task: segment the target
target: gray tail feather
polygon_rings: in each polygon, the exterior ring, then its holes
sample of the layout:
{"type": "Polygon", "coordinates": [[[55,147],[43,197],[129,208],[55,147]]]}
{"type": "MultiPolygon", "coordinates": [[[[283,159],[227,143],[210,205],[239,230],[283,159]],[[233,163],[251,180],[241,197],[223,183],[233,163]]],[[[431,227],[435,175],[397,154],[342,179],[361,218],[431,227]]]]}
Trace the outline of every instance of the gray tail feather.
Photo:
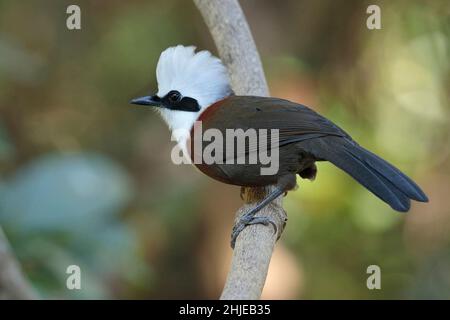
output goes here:
{"type": "Polygon", "coordinates": [[[405,212],[410,209],[410,199],[422,202],[427,202],[428,198],[417,184],[399,170],[381,158],[348,139],[340,137],[325,137],[327,138],[314,139],[310,140],[306,143],[309,150],[315,157],[329,161],[347,173],[394,209],[398,211],[405,212]]]}

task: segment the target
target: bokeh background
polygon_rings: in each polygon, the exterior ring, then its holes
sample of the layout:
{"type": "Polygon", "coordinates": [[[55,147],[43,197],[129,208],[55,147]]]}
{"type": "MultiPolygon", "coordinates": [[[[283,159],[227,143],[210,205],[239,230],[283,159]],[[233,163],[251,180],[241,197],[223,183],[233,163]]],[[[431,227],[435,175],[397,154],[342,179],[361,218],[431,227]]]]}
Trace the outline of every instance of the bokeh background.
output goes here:
{"type": "MultiPolygon", "coordinates": [[[[130,98],[156,91],[155,66],[161,50],[176,44],[193,45],[216,52],[212,39],[192,1],[177,0],[104,1],[0,0],[0,222],[27,277],[43,298],[218,298],[232,257],[228,239],[236,210],[241,204],[238,188],[217,183],[187,165],[177,166],[170,161],[171,137],[162,120],[148,109],[127,104],[130,98]],[[78,4],[82,11],[82,31],[66,30],[67,5],[78,4]],[[82,269],[82,290],[66,290],[66,268],[73,263],[82,269]]],[[[278,299],[311,299],[450,298],[449,25],[450,4],[445,0],[425,1],[243,0],[242,5],[260,51],[272,95],[309,105],[347,130],[360,143],[398,166],[422,186],[431,199],[429,204],[414,204],[409,214],[396,213],[331,164],[320,163],[316,182],[299,181],[300,188],[284,198],[290,221],[276,248],[263,297],[278,299]],[[366,9],[371,3],[381,6],[382,30],[366,29],[366,9]],[[382,290],[368,290],[366,268],[373,263],[381,267],[382,290]]]]}

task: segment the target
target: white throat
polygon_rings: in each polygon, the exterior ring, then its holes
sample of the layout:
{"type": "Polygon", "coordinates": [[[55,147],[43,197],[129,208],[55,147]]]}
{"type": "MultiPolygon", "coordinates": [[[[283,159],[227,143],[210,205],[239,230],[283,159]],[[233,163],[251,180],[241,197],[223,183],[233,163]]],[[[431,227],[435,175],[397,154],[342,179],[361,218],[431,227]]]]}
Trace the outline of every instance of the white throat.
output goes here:
{"type": "Polygon", "coordinates": [[[178,46],[169,48],[162,52],[157,65],[156,73],[158,84],[158,91],[157,96],[161,98],[171,91],[175,90],[181,93],[182,97],[189,97],[195,99],[201,107],[198,112],[174,110],[164,108],[159,109],[161,115],[169,127],[178,143],[184,147],[190,131],[194,123],[203,111],[216,102],[228,96],[232,93],[226,68],[218,58],[213,56],[209,51],[200,51],[195,54],[195,47],[191,46],[187,47],[179,45],[178,46]]]}

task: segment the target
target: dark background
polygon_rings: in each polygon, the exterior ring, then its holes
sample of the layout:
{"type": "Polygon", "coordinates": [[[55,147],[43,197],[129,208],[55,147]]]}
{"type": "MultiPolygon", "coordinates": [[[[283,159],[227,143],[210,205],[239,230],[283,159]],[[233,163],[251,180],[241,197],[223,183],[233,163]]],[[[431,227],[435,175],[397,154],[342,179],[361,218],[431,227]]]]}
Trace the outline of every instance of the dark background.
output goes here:
{"type": "MultiPolygon", "coordinates": [[[[229,235],[237,208],[241,205],[238,188],[215,182],[188,165],[176,166],[170,160],[171,143],[168,129],[155,112],[127,104],[130,98],[156,91],[155,68],[160,53],[169,46],[184,44],[216,52],[208,31],[192,2],[179,0],[143,1],[102,1],[0,0],[0,222],[26,274],[43,298],[216,298],[220,294],[230,263],[229,235]],[[66,30],[66,8],[70,3],[81,6],[82,30],[66,30]],[[82,269],[82,290],[66,290],[66,268],[73,263],[82,269]]],[[[421,185],[431,199],[429,204],[414,204],[408,214],[395,212],[334,166],[320,162],[316,182],[299,181],[300,188],[284,199],[290,220],[273,256],[263,298],[313,299],[450,298],[450,279],[449,46],[449,1],[267,1],[245,0],[241,2],[259,48],[272,95],[309,105],[345,129],[360,143],[396,165],[421,185]],[[381,7],[382,30],[366,29],[366,7],[375,3],[381,7]],[[383,289],[368,291],[366,268],[373,263],[381,267],[383,289]]]]}

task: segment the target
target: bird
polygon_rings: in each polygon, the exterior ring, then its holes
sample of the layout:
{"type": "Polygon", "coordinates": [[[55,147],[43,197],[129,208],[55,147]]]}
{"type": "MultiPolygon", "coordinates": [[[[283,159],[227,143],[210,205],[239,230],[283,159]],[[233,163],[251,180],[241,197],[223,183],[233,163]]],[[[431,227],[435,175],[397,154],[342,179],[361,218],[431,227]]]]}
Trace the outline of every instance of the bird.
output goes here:
{"type": "Polygon", "coordinates": [[[333,122],[304,105],[275,97],[250,96],[236,95],[232,90],[226,67],[221,60],[206,50],[196,51],[196,47],[177,45],[166,49],[161,53],[156,68],[156,75],[158,90],[155,94],[132,99],[129,103],[152,107],[159,112],[171,131],[178,147],[192,160],[196,154],[201,153],[208,147],[208,139],[198,138],[194,130],[200,123],[202,132],[212,129],[226,138],[228,130],[243,132],[254,129],[267,139],[260,145],[244,140],[243,146],[232,146],[231,156],[226,154],[226,148],[215,147],[215,158],[224,161],[194,161],[193,164],[204,174],[223,183],[244,187],[255,187],[274,186],[271,192],[254,207],[244,214],[233,228],[231,243],[233,248],[239,234],[246,226],[254,224],[276,224],[267,217],[257,217],[256,213],[280,196],[297,187],[297,175],[304,179],[314,180],[317,173],[316,162],[327,161],[345,172],[393,209],[403,213],[410,209],[411,201],[428,202],[428,197],[416,183],[394,166],[375,154],[361,146],[347,133],[333,122]],[[248,157],[263,150],[276,150],[278,155],[276,171],[268,174],[262,174],[262,170],[265,165],[260,161],[240,161],[236,158],[248,157]],[[200,150],[194,150],[193,145],[200,145],[200,150]],[[240,153],[235,151],[241,147],[240,153]]]}

